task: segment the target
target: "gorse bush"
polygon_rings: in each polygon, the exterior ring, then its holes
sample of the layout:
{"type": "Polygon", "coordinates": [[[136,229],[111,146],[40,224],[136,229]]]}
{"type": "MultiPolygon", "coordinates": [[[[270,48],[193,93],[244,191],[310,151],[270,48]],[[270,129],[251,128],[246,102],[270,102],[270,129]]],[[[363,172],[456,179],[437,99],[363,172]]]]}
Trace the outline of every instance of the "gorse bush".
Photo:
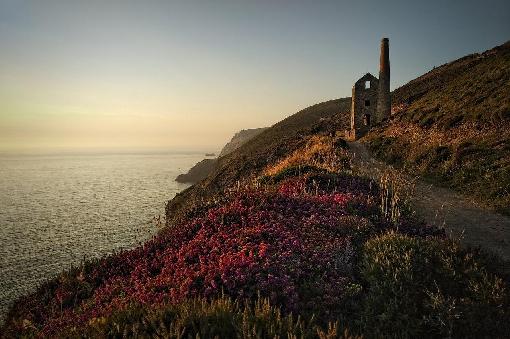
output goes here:
{"type": "Polygon", "coordinates": [[[368,285],[363,305],[363,321],[366,329],[371,329],[376,336],[392,333],[398,337],[482,337],[490,335],[492,337],[506,337],[510,332],[508,322],[510,304],[508,294],[501,279],[487,272],[480,260],[475,257],[473,252],[463,249],[454,241],[446,240],[415,238],[395,233],[390,233],[368,240],[363,249],[361,268],[361,275],[368,285]]]}

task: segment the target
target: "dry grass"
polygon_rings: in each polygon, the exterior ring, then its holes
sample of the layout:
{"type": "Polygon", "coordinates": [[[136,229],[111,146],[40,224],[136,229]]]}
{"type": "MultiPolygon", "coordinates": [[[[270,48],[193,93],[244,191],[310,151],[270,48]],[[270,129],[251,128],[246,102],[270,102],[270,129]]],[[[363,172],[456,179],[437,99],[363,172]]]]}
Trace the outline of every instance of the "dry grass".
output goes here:
{"type": "Polygon", "coordinates": [[[414,174],[419,174],[437,183],[457,190],[473,197],[479,201],[504,213],[509,213],[508,208],[510,204],[510,129],[505,125],[495,126],[483,125],[473,122],[466,123],[444,130],[437,126],[426,128],[411,123],[395,122],[385,128],[374,131],[365,139],[368,143],[372,152],[381,159],[414,174]]]}
{"type": "Polygon", "coordinates": [[[338,147],[335,143],[336,139],[332,137],[316,135],[309,139],[305,146],[295,151],[291,154],[275,164],[267,166],[263,171],[263,175],[269,176],[273,176],[291,167],[308,166],[312,166],[317,168],[326,170],[327,172],[336,173],[347,167],[350,167],[349,158],[346,151],[338,147]]]}
{"type": "Polygon", "coordinates": [[[405,208],[409,207],[410,202],[415,190],[415,182],[410,180],[407,176],[396,170],[392,169],[388,169],[381,175],[380,180],[381,211],[384,217],[394,223],[398,223],[405,208]]]}
{"type": "Polygon", "coordinates": [[[414,144],[419,144],[423,147],[442,146],[457,146],[469,140],[474,143],[479,144],[490,139],[491,135],[496,135],[500,138],[505,139],[510,139],[510,130],[504,126],[494,126],[482,125],[472,122],[465,123],[457,127],[445,130],[438,126],[434,126],[430,128],[424,128],[416,124],[403,123],[395,122],[387,127],[381,134],[387,138],[404,138],[407,143],[414,144]]]}

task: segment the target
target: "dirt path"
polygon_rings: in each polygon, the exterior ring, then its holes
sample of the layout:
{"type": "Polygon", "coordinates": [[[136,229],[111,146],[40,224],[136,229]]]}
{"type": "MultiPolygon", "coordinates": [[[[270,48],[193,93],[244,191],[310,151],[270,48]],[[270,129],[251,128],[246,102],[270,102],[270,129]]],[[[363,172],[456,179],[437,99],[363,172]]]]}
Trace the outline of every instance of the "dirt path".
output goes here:
{"type": "MultiPolygon", "coordinates": [[[[460,237],[466,243],[487,249],[500,255],[505,262],[505,270],[510,272],[510,218],[484,209],[468,199],[451,190],[434,186],[417,179],[412,201],[417,213],[430,223],[439,226],[444,226],[448,233],[455,237],[460,237]]],[[[382,172],[390,166],[374,159],[364,145],[358,142],[353,142],[348,144],[354,154],[354,165],[358,167],[371,177],[378,180],[382,172]]]]}

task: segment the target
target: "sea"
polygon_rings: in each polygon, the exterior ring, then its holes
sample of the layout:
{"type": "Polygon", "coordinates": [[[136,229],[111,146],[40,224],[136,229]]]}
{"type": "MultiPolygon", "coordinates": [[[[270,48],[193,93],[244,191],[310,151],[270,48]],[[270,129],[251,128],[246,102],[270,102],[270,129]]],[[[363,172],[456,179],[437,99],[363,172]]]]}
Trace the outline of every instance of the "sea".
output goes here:
{"type": "Polygon", "coordinates": [[[86,259],[101,257],[123,249],[133,248],[154,236],[164,221],[164,211],[166,202],[189,185],[175,182],[176,175],[185,172],[204,157],[204,153],[125,153],[117,154],[11,155],[0,155],[0,323],[4,319],[9,306],[20,296],[33,292],[40,284],[86,259]]]}

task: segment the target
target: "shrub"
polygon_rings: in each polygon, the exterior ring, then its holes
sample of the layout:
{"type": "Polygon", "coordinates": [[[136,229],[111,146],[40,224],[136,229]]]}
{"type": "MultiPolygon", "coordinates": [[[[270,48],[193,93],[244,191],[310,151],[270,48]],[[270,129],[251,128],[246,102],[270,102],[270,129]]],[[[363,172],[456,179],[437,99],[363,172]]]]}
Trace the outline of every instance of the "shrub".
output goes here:
{"type": "Polygon", "coordinates": [[[415,238],[395,233],[389,233],[370,240],[365,244],[362,257],[361,273],[368,286],[363,306],[363,325],[376,336],[391,333],[399,337],[482,337],[486,336],[503,337],[509,333],[508,321],[509,313],[509,295],[502,280],[488,272],[472,251],[461,249],[458,243],[448,240],[415,238]]]}
{"type": "Polygon", "coordinates": [[[110,316],[91,319],[84,327],[71,329],[63,333],[63,336],[76,337],[149,337],[178,338],[323,338],[351,338],[346,331],[342,332],[338,330],[338,324],[330,323],[327,328],[323,328],[316,324],[314,318],[304,319],[290,315],[283,316],[280,309],[271,305],[267,299],[259,299],[253,303],[240,303],[222,295],[222,297],[208,301],[203,298],[186,300],[176,305],[168,305],[154,309],[149,308],[142,305],[134,305],[127,309],[114,313],[110,316]]]}

